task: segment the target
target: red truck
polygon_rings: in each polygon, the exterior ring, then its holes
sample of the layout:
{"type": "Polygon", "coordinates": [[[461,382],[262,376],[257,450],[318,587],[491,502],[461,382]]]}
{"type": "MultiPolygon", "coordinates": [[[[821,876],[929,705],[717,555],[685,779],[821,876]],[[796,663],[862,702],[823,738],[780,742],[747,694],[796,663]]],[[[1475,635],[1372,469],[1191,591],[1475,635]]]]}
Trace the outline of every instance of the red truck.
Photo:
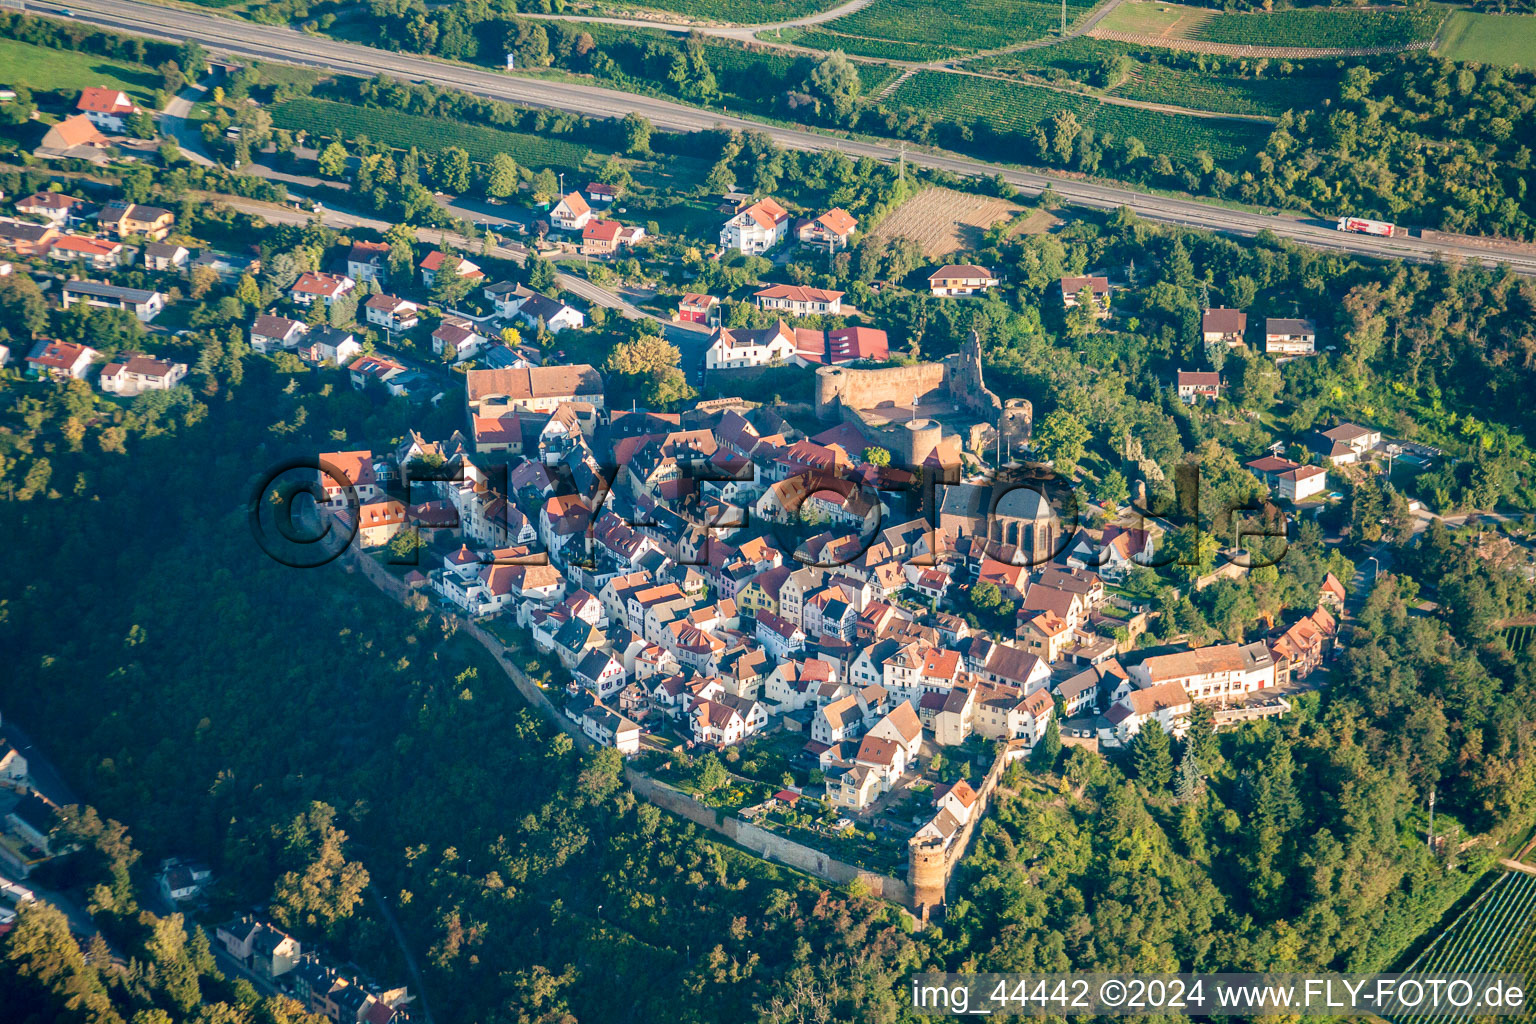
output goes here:
{"type": "Polygon", "coordinates": [[[1402,229],[1391,223],[1360,218],[1350,217],[1340,217],[1337,222],[1337,230],[1387,237],[1407,233],[1402,229]]]}

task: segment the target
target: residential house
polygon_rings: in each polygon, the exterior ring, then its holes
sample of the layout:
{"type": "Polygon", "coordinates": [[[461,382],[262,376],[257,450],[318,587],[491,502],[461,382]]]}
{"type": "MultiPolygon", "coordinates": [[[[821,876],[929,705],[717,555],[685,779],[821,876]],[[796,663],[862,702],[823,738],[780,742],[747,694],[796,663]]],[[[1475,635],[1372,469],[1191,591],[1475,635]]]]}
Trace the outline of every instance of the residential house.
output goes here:
{"type": "Polygon", "coordinates": [[[826,801],[834,806],[854,811],[862,811],[868,808],[883,791],[878,772],[866,765],[839,761],[828,766],[824,773],[826,801]]]}
{"type": "Polygon", "coordinates": [[[725,251],[749,254],[761,254],[779,244],[787,235],[790,224],[789,213],[773,198],[764,198],[737,213],[722,226],[719,237],[720,245],[725,251]]]}
{"type": "Polygon", "coordinates": [[[518,318],[530,327],[537,327],[541,322],[551,334],[557,334],[567,328],[582,328],[586,322],[585,315],[565,302],[534,292],[526,297],[519,306],[516,314],[518,318]]]}
{"type": "Polygon", "coordinates": [[[633,245],[645,236],[644,228],[639,226],[627,226],[611,220],[589,220],[583,228],[581,251],[585,255],[606,256],[615,254],[623,247],[633,245]]]}
{"type": "Polygon", "coordinates": [[[375,382],[381,385],[391,377],[404,372],[404,365],[387,356],[377,353],[361,356],[347,366],[352,387],[360,391],[365,390],[370,382],[375,382]]]}
{"type": "Polygon", "coordinates": [[[420,308],[415,302],[394,296],[380,293],[369,296],[364,305],[365,323],[385,329],[389,333],[414,329],[420,322],[419,312],[420,308]]]}
{"type": "Polygon", "coordinates": [[[86,200],[59,192],[41,191],[14,203],[17,213],[38,218],[57,228],[82,223],[95,211],[95,206],[86,200]]]}
{"type": "Polygon", "coordinates": [[[356,287],[356,281],[347,276],[308,271],[298,278],[289,290],[289,297],[296,304],[308,306],[318,299],[323,300],[327,308],[356,287]]]}
{"type": "Polygon", "coordinates": [[[308,332],[308,327],[302,322],[273,314],[259,315],[253,322],[250,331],[250,343],[253,350],[262,355],[273,351],[296,348],[308,332]]]}
{"type": "Polygon", "coordinates": [[[858,221],[842,208],[834,208],[814,218],[803,221],[798,228],[798,240],[807,246],[823,247],[829,252],[848,248],[858,221]]]}
{"type": "Polygon", "coordinates": [[[94,307],[125,310],[131,312],[142,322],[150,322],[164,309],[165,297],[157,291],[122,287],[99,282],[83,281],[70,281],[64,283],[61,289],[61,301],[63,308],[67,309],[77,302],[84,302],[94,307]]]}
{"type": "MultiPolygon", "coordinates": [[[[963,744],[973,732],[977,691],[978,687],[958,685],[943,696],[943,703],[933,713],[933,728],[936,744],[952,746],[963,744]]],[[[938,694],[923,697],[925,702],[938,694]]]]}
{"type": "Polygon", "coordinates": [[[778,284],[764,288],[754,293],[759,309],[787,312],[795,317],[815,314],[840,315],[843,292],[790,284],[778,284]]]}
{"type": "Polygon", "coordinates": [[[798,625],[765,609],[761,609],[756,612],[755,635],[766,651],[777,661],[782,661],[803,650],[807,637],[798,625]]]}
{"type": "Polygon", "coordinates": [[[948,296],[961,296],[983,293],[1000,283],[990,269],[975,265],[944,265],[929,276],[929,286],[932,295],[941,297],[948,296]]]}
{"type": "Polygon", "coordinates": [[[1277,686],[1304,679],[1314,671],[1332,649],[1337,629],[1337,621],[1327,609],[1319,607],[1312,613],[1291,624],[1270,648],[1275,662],[1277,686]]]}
{"type": "Polygon", "coordinates": [[[1054,701],[1048,689],[1040,689],[1026,695],[1014,687],[988,687],[978,697],[974,711],[973,731],[984,738],[1006,740],[1022,739],[1032,748],[1044,735],[1054,710],[1054,701]]]}
{"type": "Polygon", "coordinates": [[[588,183],[584,190],[586,196],[590,203],[610,205],[618,199],[619,191],[617,186],[604,183],[588,183]]]}
{"type": "Polygon", "coordinates": [[[29,369],[40,376],[47,376],[57,379],[84,379],[97,354],[96,350],[82,344],[60,341],[41,340],[36,343],[26,359],[29,369]]]}
{"type": "Polygon", "coordinates": [[[1121,744],[1128,743],[1142,728],[1154,723],[1173,735],[1181,735],[1193,706],[1192,698],[1178,680],[1168,680],[1144,688],[1131,690],[1123,695],[1103,717],[1110,732],[1109,738],[1121,744]]]}
{"type": "Polygon", "coordinates": [[[797,352],[796,333],[782,320],[772,327],[756,329],[717,327],[705,352],[705,371],[793,364],[797,352]]]}
{"type": "Polygon", "coordinates": [[[74,263],[100,271],[108,271],[118,268],[123,261],[125,250],[122,243],[109,239],[72,235],[65,235],[54,240],[49,252],[49,258],[57,262],[74,263]]]}
{"type": "Polygon", "coordinates": [[[452,261],[456,261],[456,273],[459,278],[483,278],[484,274],[479,266],[466,258],[438,250],[434,250],[426,255],[419,264],[423,285],[430,288],[434,285],[438,273],[452,261]]]}
{"type": "Polygon", "coordinates": [[[34,154],[44,158],[58,158],[79,159],[98,164],[105,164],[108,160],[106,151],[112,144],[90,120],[85,114],[76,114],[64,119],[53,125],[47,130],[34,154]]]}
{"type": "Polygon", "coordinates": [[[124,91],[102,87],[88,87],[83,89],[76,105],[76,110],[83,115],[99,130],[120,133],[126,131],[128,119],[140,111],[124,91]]]}
{"type": "Polygon", "coordinates": [[[153,272],[169,272],[182,269],[190,259],[190,250],[179,244],[156,241],[145,244],[142,251],[143,262],[146,268],[153,272]]]}
{"type": "Polygon", "coordinates": [[[1231,643],[1199,648],[1173,654],[1152,656],[1129,670],[1132,681],[1142,688],[1176,681],[1193,700],[1237,699],[1275,684],[1275,660],[1263,642],[1246,645],[1231,643]]]}
{"type": "Polygon", "coordinates": [[[451,354],[455,362],[473,357],[488,339],[479,334],[474,325],[468,321],[455,317],[445,317],[432,336],[432,351],[438,355],[451,354]]]}
{"type": "Polygon", "coordinates": [[[583,401],[598,410],[604,409],[604,388],[602,376],[590,364],[575,364],[566,366],[533,367],[518,369],[471,369],[466,375],[466,400],[470,413],[491,417],[510,412],[553,413],[562,403],[583,401]]]}
{"type": "Polygon", "coordinates": [[[641,730],[637,723],[599,704],[595,704],[582,712],[582,731],[598,745],[613,747],[623,754],[630,755],[638,753],[640,748],[641,730]]]}
{"type": "Polygon", "coordinates": [[[1066,276],[1060,279],[1059,284],[1063,304],[1066,309],[1078,308],[1082,294],[1085,290],[1091,294],[1093,301],[1093,311],[1096,319],[1104,319],[1110,315],[1111,290],[1107,276],[1066,276]]]}
{"type": "Polygon", "coordinates": [[[106,204],[97,214],[97,227],[109,235],[121,239],[136,235],[154,241],[164,241],[176,221],[171,211],[158,207],[135,204],[122,201],[114,201],[106,204]]]}
{"type": "Polygon", "coordinates": [[[1247,314],[1242,311],[1222,307],[1204,310],[1202,317],[1202,337],[1206,345],[1224,344],[1230,347],[1238,347],[1244,345],[1244,339],[1247,326],[1247,314]]]}
{"type": "Polygon", "coordinates": [[[550,212],[550,223],[553,228],[560,231],[573,232],[582,230],[593,217],[593,211],[580,192],[572,192],[561,199],[550,212]]]}
{"type": "Polygon", "coordinates": [[[194,271],[204,268],[212,270],[221,282],[228,284],[236,282],[242,277],[248,274],[254,277],[261,272],[262,264],[259,256],[245,256],[206,250],[197,254],[190,262],[190,269],[194,271]]]}
{"type": "Polygon", "coordinates": [[[103,368],[99,380],[102,390],[126,397],[130,397],[152,390],[168,390],[182,381],[188,372],[188,364],[157,359],[138,353],[121,353],[103,368]]]}
{"type": "Polygon", "coordinates": [[[1178,370],[1176,384],[1178,399],[1186,405],[1193,405],[1202,398],[1212,403],[1220,398],[1221,378],[1218,372],[1192,371],[1178,370]]]}
{"type": "Polygon", "coordinates": [[[1329,429],[1319,431],[1315,447],[1321,454],[1339,465],[1354,463],[1381,443],[1382,437],[1380,431],[1352,423],[1344,423],[1329,429]]]}
{"type": "Polygon", "coordinates": [[[391,250],[390,244],[380,242],[354,241],[349,251],[346,263],[346,275],[359,282],[382,280],[391,250]]]}
{"type": "Polygon", "coordinates": [[[402,502],[392,499],[361,503],[357,511],[357,539],[362,548],[375,548],[388,544],[407,524],[407,510],[402,502]]]}
{"type": "Polygon", "coordinates": [[[850,695],[818,707],[811,723],[811,741],[830,746],[855,737],[863,724],[863,715],[856,696],[850,695]]]}
{"type": "Polygon", "coordinates": [[[1316,330],[1314,322],[1309,319],[1279,318],[1267,318],[1265,326],[1265,354],[1287,358],[1313,355],[1316,351],[1316,330]]]}
{"type": "Polygon", "coordinates": [[[202,890],[212,877],[211,870],[204,864],[184,861],[179,858],[168,858],[162,861],[156,876],[156,882],[159,893],[166,902],[174,904],[194,899],[202,890]]]}
{"type": "Polygon", "coordinates": [[[297,350],[300,358],[313,365],[329,363],[339,366],[347,365],[361,354],[362,348],[351,332],[338,328],[322,325],[309,330],[303,337],[304,344],[297,350]]]}
{"type": "Polygon", "coordinates": [[[1324,491],[1327,486],[1327,471],[1320,466],[1300,464],[1288,459],[1271,455],[1246,463],[1244,467],[1261,479],[1279,498],[1293,502],[1304,501],[1324,491]]]}
{"type": "Polygon", "coordinates": [[[52,225],[43,225],[4,218],[0,218],[0,244],[22,257],[46,254],[60,234],[58,228],[52,225]]]}

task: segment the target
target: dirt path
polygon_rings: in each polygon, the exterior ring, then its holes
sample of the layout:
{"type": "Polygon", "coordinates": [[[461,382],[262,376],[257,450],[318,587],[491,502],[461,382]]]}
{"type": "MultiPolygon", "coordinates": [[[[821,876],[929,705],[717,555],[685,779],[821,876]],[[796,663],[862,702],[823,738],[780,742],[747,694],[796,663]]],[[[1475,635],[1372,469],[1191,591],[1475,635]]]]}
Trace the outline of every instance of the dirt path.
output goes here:
{"type": "Polygon", "coordinates": [[[1223,43],[1103,29],[1095,29],[1087,33],[1092,38],[1160,48],[1224,56],[1279,59],[1303,59],[1374,56],[1429,49],[1431,41],[1418,41],[1406,44],[1356,48],[1327,48],[1281,47],[1223,43]]]}

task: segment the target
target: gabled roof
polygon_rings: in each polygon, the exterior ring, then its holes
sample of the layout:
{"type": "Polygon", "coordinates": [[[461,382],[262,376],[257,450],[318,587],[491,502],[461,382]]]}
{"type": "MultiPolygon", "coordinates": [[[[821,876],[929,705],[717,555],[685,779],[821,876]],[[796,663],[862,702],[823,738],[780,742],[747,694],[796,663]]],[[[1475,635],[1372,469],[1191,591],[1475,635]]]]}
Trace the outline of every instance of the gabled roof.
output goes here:
{"type": "Polygon", "coordinates": [[[137,109],[124,92],[104,87],[88,87],[83,89],[77,104],[77,110],[107,114],[128,114],[137,109]]]}
{"type": "Polygon", "coordinates": [[[817,224],[829,231],[840,236],[845,235],[853,230],[857,222],[849,213],[841,208],[833,208],[815,219],[817,224]]]}
{"type": "Polygon", "coordinates": [[[1202,331],[1206,333],[1241,334],[1246,331],[1247,314],[1242,311],[1223,307],[1205,310],[1202,319],[1202,331]]]}
{"type": "Polygon", "coordinates": [[[578,217],[591,211],[590,206],[578,191],[574,191],[562,198],[555,208],[565,207],[572,216],[578,217]]]}
{"type": "Polygon", "coordinates": [[[777,224],[788,218],[788,213],[777,201],[771,198],[764,198],[748,207],[736,216],[733,220],[740,220],[743,224],[747,220],[751,220],[765,230],[773,228],[777,224]]]}
{"type": "Polygon", "coordinates": [[[929,278],[930,282],[942,279],[954,279],[958,278],[969,279],[991,279],[993,275],[990,269],[977,265],[945,265],[931,274],[929,278]]]}
{"type": "Polygon", "coordinates": [[[487,396],[504,395],[513,400],[519,400],[603,394],[603,380],[597,370],[589,364],[576,364],[567,366],[532,367],[517,369],[474,369],[466,373],[466,391],[469,400],[479,400],[487,396]]]}

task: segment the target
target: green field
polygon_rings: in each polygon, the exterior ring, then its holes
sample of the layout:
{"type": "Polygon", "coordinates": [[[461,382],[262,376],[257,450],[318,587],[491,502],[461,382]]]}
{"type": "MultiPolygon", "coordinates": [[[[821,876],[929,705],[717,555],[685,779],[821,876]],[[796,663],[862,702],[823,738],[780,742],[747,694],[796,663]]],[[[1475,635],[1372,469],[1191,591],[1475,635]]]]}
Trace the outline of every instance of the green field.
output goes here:
{"type": "Polygon", "coordinates": [[[1043,120],[1062,110],[1070,110],[1081,124],[1092,128],[1102,138],[1107,135],[1122,141],[1133,136],[1142,141],[1150,154],[1164,153],[1179,159],[1196,150],[1205,149],[1219,162],[1246,158],[1263,145],[1271,129],[1264,123],[1181,116],[1103,103],[1090,96],[1073,95],[1042,88],[939,72],[919,72],[894,92],[889,102],[893,105],[905,105],[946,120],[984,123],[1001,132],[1026,136],[1043,120]]]}
{"type": "Polygon", "coordinates": [[[747,24],[771,23],[809,15],[837,6],[839,0],[735,0],[626,0],[622,3],[599,0],[596,6],[599,13],[616,16],[633,15],[646,10],[668,11],[701,21],[747,24]]]}
{"type": "Polygon", "coordinates": [[[1357,11],[1342,9],[1311,9],[1225,14],[1202,22],[1190,38],[1218,43],[1288,47],[1362,48],[1403,45],[1431,40],[1445,16],[1444,8],[1426,6],[1417,9],[1357,11]]]}
{"type": "Polygon", "coordinates": [[[1456,11],[1450,15],[1440,35],[1440,41],[1434,51],[1436,55],[1450,60],[1500,65],[1508,67],[1536,68],[1536,16],[1512,14],[1506,15],[1473,13],[1464,11],[1456,11]]]}
{"type": "Polygon", "coordinates": [[[352,137],[363,133],[373,141],[405,150],[412,146],[433,153],[451,145],[463,148],[475,162],[488,162],[496,152],[506,152],[523,166],[539,169],[547,167],[579,168],[590,151],[584,146],[562,140],[407,114],[401,112],[320,99],[306,98],[286,101],[271,108],[274,126],[292,131],[303,130],[313,135],[352,137]]]}
{"type": "MultiPolygon", "coordinates": [[[[876,0],[868,7],[820,26],[824,33],[889,41],[923,47],[936,57],[999,48],[1017,42],[1044,37],[1060,26],[1061,5],[1043,0],[963,0],[938,8],[929,0],[876,0]]],[[[1068,0],[1066,7],[1069,22],[1092,7],[1094,0],[1068,0]]]]}
{"type": "Polygon", "coordinates": [[[0,66],[6,68],[0,79],[6,85],[22,83],[35,90],[76,92],[87,86],[106,86],[125,90],[140,105],[152,108],[156,91],[162,83],[161,75],[148,68],[87,53],[36,46],[11,39],[0,39],[0,66]]]}

